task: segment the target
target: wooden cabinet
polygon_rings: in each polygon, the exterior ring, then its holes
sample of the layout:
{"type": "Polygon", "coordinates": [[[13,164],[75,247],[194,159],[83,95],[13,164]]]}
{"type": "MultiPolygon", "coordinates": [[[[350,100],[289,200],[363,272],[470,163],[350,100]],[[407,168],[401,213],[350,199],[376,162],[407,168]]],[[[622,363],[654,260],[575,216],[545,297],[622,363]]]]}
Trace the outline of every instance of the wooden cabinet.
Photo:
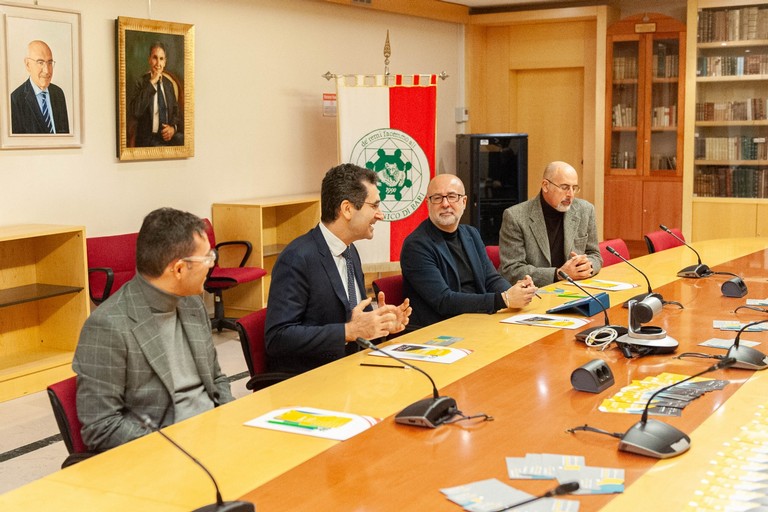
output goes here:
{"type": "Polygon", "coordinates": [[[0,402],[42,390],[50,384],[72,375],[71,365],[80,330],[89,313],[89,303],[87,291],[87,271],[84,228],[48,225],[21,225],[0,227],[0,402]]]}
{"type": "MultiPolygon", "coordinates": [[[[319,195],[302,195],[262,198],[226,203],[217,203],[212,205],[212,218],[217,241],[238,240],[249,240],[253,245],[253,251],[247,264],[263,268],[268,272],[267,276],[257,281],[240,285],[225,292],[225,314],[230,317],[238,317],[266,306],[270,282],[271,271],[278,256],[285,246],[294,239],[312,229],[320,221],[320,204],[319,195]]],[[[227,256],[223,250],[221,256],[223,265],[237,265],[238,261],[227,261],[227,256]]]]}
{"type": "Polygon", "coordinates": [[[677,20],[658,14],[645,14],[625,18],[608,27],[606,104],[605,205],[604,238],[623,238],[628,241],[640,241],[646,232],[657,230],[659,222],[675,227],[681,225],[682,185],[685,54],[685,25],[677,20]]]}
{"type": "Polygon", "coordinates": [[[698,240],[731,236],[757,236],[766,232],[760,217],[768,206],[768,91],[768,4],[746,0],[738,2],[718,1],[696,1],[697,16],[688,21],[690,28],[697,30],[696,57],[695,112],[692,176],[692,240],[698,240]]]}

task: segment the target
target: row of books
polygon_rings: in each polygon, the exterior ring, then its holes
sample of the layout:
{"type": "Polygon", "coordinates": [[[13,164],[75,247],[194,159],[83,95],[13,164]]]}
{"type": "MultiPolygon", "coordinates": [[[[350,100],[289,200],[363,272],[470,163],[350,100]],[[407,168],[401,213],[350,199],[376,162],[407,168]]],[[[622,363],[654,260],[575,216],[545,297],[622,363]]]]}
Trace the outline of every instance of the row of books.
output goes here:
{"type": "Polygon", "coordinates": [[[760,6],[748,6],[750,7],[733,8],[714,10],[700,10],[698,20],[697,39],[699,43],[726,41],[736,41],[768,39],[768,8],[760,6]]]}
{"type": "Polygon", "coordinates": [[[768,54],[755,54],[747,56],[727,56],[723,55],[713,56],[703,56],[697,57],[697,77],[733,76],[758,75],[768,75],[768,54]]]}
{"type": "Polygon", "coordinates": [[[651,127],[667,127],[676,126],[677,122],[677,108],[676,104],[671,106],[664,106],[654,107],[651,112],[651,127]]]}
{"type": "Polygon", "coordinates": [[[722,102],[704,102],[696,103],[696,121],[739,121],[762,120],[768,119],[768,98],[752,98],[741,100],[722,102]]]}
{"type": "Polygon", "coordinates": [[[654,53],[652,60],[653,60],[652,64],[653,76],[656,78],[675,78],[679,76],[678,69],[679,71],[679,57],[676,53],[671,55],[664,53],[654,53]]]}
{"type": "Polygon", "coordinates": [[[624,151],[626,152],[611,152],[611,160],[610,167],[616,169],[634,169],[636,165],[636,156],[634,152],[624,151]]]}
{"type": "Polygon", "coordinates": [[[768,159],[768,153],[766,153],[766,146],[765,137],[758,138],[740,135],[742,136],[722,137],[696,137],[694,141],[694,158],[698,160],[764,160],[768,159]]]}
{"type": "Polygon", "coordinates": [[[613,80],[638,79],[638,61],[636,56],[619,56],[613,58],[613,80]]]}
{"type": "Polygon", "coordinates": [[[637,124],[637,116],[635,107],[631,105],[624,105],[618,104],[613,106],[612,111],[612,126],[617,128],[624,127],[635,127],[637,124]]]}
{"type": "Polygon", "coordinates": [[[650,170],[676,170],[677,167],[676,156],[674,155],[650,154],[650,170]]]}
{"type": "Polygon", "coordinates": [[[694,195],[701,197],[732,197],[755,198],[768,198],[768,168],[746,167],[711,168],[707,167],[703,168],[699,167],[694,178],[694,195]]]}

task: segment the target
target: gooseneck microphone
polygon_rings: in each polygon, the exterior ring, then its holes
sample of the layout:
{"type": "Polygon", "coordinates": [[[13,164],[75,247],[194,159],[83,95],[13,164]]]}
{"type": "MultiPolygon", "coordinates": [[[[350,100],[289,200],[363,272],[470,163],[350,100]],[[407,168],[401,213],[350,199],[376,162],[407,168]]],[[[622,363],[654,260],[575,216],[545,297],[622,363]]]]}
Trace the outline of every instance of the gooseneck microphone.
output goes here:
{"type": "Polygon", "coordinates": [[[537,501],[541,499],[570,494],[576,491],[580,488],[580,484],[575,481],[571,482],[567,482],[559,485],[555,488],[542,495],[502,508],[494,510],[493,512],[501,512],[509,510],[537,501]]]}
{"type": "Polygon", "coordinates": [[[760,351],[751,347],[741,347],[739,344],[741,334],[750,327],[767,322],[768,320],[761,320],[746,324],[738,332],[733,344],[727,352],[726,357],[735,359],[734,368],[757,370],[762,370],[768,367],[768,356],[760,351]]]}
{"type": "Polygon", "coordinates": [[[730,357],[726,358],[702,371],[673,384],[661,388],[654,392],[649,399],[642,414],[641,420],[631,427],[623,436],[618,446],[619,450],[659,459],[668,458],[680,455],[690,448],[690,438],[680,430],[666,423],[653,419],[648,419],[649,408],[654,398],[662,392],[707,373],[732,366],[737,360],[730,357]]]}
{"type": "Polygon", "coordinates": [[[713,274],[713,273],[707,265],[702,264],[701,258],[698,252],[690,245],[664,225],[660,223],[659,227],[668,234],[670,235],[694,252],[697,256],[698,264],[689,266],[684,268],[677,273],[677,277],[690,278],[698,278],[707,277],[713,274]]]}
{"type": "MultiPolygon", "coordinates": [[[[580,285],[563,271],[558,269],[557,273],[560,278],[567,281],[592,298],[599,305],[603,312],[605,325],[588,328],[576,334],[576,339],[580,341],[584,341],[589,337],[591,333],[599,330],[609,328],[614,330],[616,334],[616,337],[627,334],[629,328],[616,325],[610,325],[610,322],[607,309],[595,296],[580,285]]],[[[601,341],[598,337],[595,341],[601,341]]]]}
{"type": "Polygon", "coordinates": [[[192,512],[255,512],[255,508],[252,503],[243,501],[223,501],[218,485],[215,479],[208,469],[197,459],[163,432],[157,424],[150,418],[146,415],[137,413],[129,409],[127,409],[131,414],[137,418],[147,427],[151,430],[159,434],[168,441],[201,468],[206,473],[213,483],[216,494],[216,502],[196,509],[192,512]]]}
{"type": "Polygon", "coordinates": [[[611,246],[607,246],[606,250],[626,263],[642,275],[646,281],[647,285],[647,293],[636,295],[624,303],[624,307],[628,307],[629,300],[635,300],[639,302],[649,296],[656,296],[663,303],[663,298],[660,294],[653,292],[653,290],[647,275],[623,256],[611,246]]]}
{"type": "Polygon", "coordinates": [[[355,341],[361,347],[377,351],[421,373],[429,379],[433,388],[433,394],[431,398],[423,399],[407,407],[395,416],[395,423],[431,428],[435,428],[455,416],[459,413],[456,402],[453,398],[439,395],[435,382],[425,371],[379,348],[368,340],[358,337],[355,341]]]}

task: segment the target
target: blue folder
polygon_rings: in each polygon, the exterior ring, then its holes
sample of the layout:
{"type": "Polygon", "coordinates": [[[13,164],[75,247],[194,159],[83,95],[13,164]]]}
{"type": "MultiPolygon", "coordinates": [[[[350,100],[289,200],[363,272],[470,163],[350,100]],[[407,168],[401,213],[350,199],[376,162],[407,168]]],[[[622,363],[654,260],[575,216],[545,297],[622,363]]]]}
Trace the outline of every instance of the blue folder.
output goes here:
{"type": "Polygon", "coordinates": [[[592,316],[603,311],[601,304],[607,309],[610,307],[610,300],[608,294],[604,292],[600,292],[595,295],[596,300],[591,297],[582,298],[566,302],[550,309],[545,313],[567,313],[580,314],[586,316],[592,316]]]}

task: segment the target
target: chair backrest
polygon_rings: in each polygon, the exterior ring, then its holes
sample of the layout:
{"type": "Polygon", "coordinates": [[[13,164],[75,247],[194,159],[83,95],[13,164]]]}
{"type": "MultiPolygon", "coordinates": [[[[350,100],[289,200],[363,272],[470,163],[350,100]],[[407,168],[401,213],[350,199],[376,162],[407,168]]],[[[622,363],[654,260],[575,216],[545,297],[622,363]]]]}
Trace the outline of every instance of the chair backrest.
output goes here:
{"type": "MultiPolygon", "coordinates": [[[[660,230],[645,234],[644,238],[646,242],[649,253],[653,253],[679,246],[684,245],[683,243],[665,231],[660,230]]],[[[679,228],[671,228],[670,230],[681,239],[685,240],[684,236],[679,228]]]]}
{"type": "Polygon", "coordinates": [[[485,249],[487,254],[492,263],[497,270],[498,270],[500,266],[499,245],[489,245],[485,247],[485,249]]]}
{"type": "Polygon", "coordinates": [[[258,374],[266,373],[267,369],[267,364],[265,342],[265,324],[267,308],[264,308],[248,314],[240,318],[236,322],[236,326],[240,339],[241,345],[250,376],[253,377],[258,374]]]}
{"type": "MultiPolygon", "coordinates": [[[[134,277],[136,269],[136,241],[139,233],[124,234],[90,238],[86,240],[88,268],[112,268],[114,279],[111,289],[106,291],[112,295],[123,285],[134,277]]],[[[100,272],[89,272],[89,290],[92,298],[101,298],[107,279],[106,273],[100,272]]]]}
{"type": "Polygon", "coordinates": [[[77,416],[76,399],[76,376],[71,377],[47,387],[47,391],[56,421],[63,438],[66,448],[70,454],[79,453],[86,453],[88,449],[82,439],[81,434],[81,424],[77,416]]]}
{"type": "Polygon", "coordinates": [[[603,262],[602,266],[604,267],[619,263],[623,260],[606,250],[609,246],[615,250],[625,258],[630,259],[629,249],[623,239],[619,238],[606,240],[599,243],[599,248],[603,262]]]}
{"type": "Polygon", "coordinates": [[[206,234],[209,240],[210,246],[215,249],[216,245],[215,235],[212,224],[209,219],[205,218],[204,217],[203,221],[206,227],[205,228],[206,234]]]}
{"type": "Polygon", "coordinates": [[[379,291],[383,291],[385,295],[385,300],[386,304],[397,305],[401,305],[404,299],[403,290],[403,279],[401,274],[379,278],[372,282],[372,286],[375,294],[378,295],[379,291]]]}

